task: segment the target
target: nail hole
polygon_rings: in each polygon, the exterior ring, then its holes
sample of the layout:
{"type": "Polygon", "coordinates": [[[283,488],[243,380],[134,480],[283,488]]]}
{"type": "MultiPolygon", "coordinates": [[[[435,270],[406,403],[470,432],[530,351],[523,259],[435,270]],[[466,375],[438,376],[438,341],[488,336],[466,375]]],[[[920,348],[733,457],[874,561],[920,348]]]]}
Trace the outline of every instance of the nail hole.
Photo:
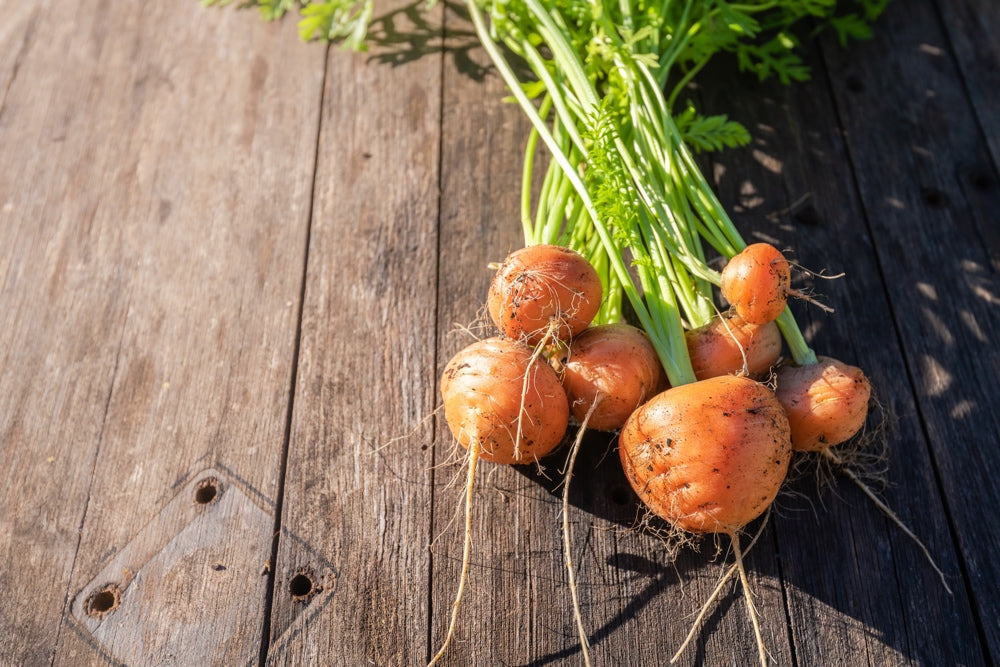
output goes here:
{"type": "Polygon", "coordinates": [[[943,192],[934,188],[926,187],[921,187],[921,195],[925,203],[932,208],[939,209],[947,207],[948,203],[948,196],[943,192]]]}
{"type": "Polygon", "coordinates": [[[796,221],[805,225],[812,226],[820,226],[823,221],[817,209],[811,204],[807,204],[798,209],[793,212],[793,216],[796,221]]]}
{"type": "Polygon", "coordinates": [[[219,492],[219,484],[217,479],[212,476],[201,481],[195,491],[194,498],[195,502],[199,504],[207,504],[215,500],[219,492]]]}
{"type": "Polygon", "coordinates": [[[992,181],[989,175],[983,172],[975,172],[971,178],[971,182],[974,188],[981,191],[985,191],[990,188],[992,181]]]}
{"type": "Polygon", "coordinates": [[[315,592],[312,579],[306,572],[299,572],[293,576],[289,583],[289,592],[295,601],[304,601],[309,599],[315,592]]]}
{"type": "Polygon", "coordinates": [[[99,619],[112,612],[118,608],[121,598],[121,591],[117,584],[105,584],[105,586],[91,594],[87,599],[85,603],[85,611],[88,616],[99,619]]]}

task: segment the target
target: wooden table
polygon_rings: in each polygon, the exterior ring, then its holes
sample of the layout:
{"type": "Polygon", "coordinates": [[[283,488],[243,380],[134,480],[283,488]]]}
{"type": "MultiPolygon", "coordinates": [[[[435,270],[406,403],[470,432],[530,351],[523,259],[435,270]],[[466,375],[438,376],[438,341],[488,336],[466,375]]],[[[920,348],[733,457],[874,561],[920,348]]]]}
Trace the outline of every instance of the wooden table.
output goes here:
{"type": "MultiPolygon", "coordinates": [[[[370,54],[299,42],[294,20],[265,24],[251,11],[204,9],[192,0],[7,2],[0,3],[0,437],[5,466],[0,474],[0,664],[422,664],[442,642],[459,569],[462,459],[437,413],[437,375],[452,353],[471,340],[490,276],[486,266],[521,244],[517,210],[525,126],[455,3],[380,5],[370,54]]],[[[847,276],[835,281],[805,280],[837,313],[794,305],[816,350],[863,365],[887,414],[885,500],[925,543],[947,576],[950,596],[920,550],[842,475],[822,493],[809,470],[784,493],[748,563],[773,663],[784,665],[986,664],[1000,661],[1000,355],[1000,177],[1000,6],[990,0],[897,0],[879,23],[875,39],[842,49],[830,34],[808,45],[813,81],[788,88],[733,75],[725,62],[692,93],[706,111],[728,113],[753,131],[753,146],[705,158],[725,203],[746,235],[790,247],[798,264],[847,276]]],[[[613,437],[594,435],[577,467],[569,517],[583,613],[596,665],[665,665],[725,566],[711,539],[671,563],[658,539],[634,527],[637,503],[617,466],[613,437]]],[[[559,478],[565,449],[537,470],[482,467],[476,501],[475,550],[456,642],[444,662],[453,665],[537,665],[581,663],[561,552],[559,478]]],[[[682,664],[752,664],[757,653],[739,589],[729,587],[682,664]]]]}

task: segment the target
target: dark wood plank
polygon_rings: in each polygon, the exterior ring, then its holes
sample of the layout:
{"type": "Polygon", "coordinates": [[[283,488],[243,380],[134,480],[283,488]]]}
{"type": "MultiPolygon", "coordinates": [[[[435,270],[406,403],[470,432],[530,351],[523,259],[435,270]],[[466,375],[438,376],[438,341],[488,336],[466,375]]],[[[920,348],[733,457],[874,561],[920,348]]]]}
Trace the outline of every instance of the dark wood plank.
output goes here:
{"type": "MultiPolygon", "coordinates": [[[[990,236],[983,231],[993,226],[1000,193],[995,187],[991,196],[967,197],[969,174],[984,171],[996,179],[987,145],[954,62],[946,48],[947,40],[933,7],[923,2],[891,7],[874,41],[860,45],[848,58],[840,49],[824,48],[836,100],[865,213],[875,239],[878,258],[892,296],[892,314],[901,342],[918,407],[917,418],[928,438],[951,529],[957,534],[962,566],[979,625],[993,662],[1000,656],[1000,629],[994,621],[1000,614],[1000,567],[992,556],[998,546],[997,530],[984,529],[982,508],[992,507],[1000,498],[1000,490],[990,477],[970,472],[997,469],[1000,417],[994,408],[1000,359],[993,348],[992,333],[1000,322],[1000,279],[991,264],[990,236]],[[875,61],[883,63],[878,69],[860,64],[875,61]]],[[[919,503],[914,501],[912,513],[920,513],[919,503]]]]}
{"type": "Polygon", "coordinates": [[[270,554],[273,513],[285,429],[323,58],[297,41],[293,25],[265,25],[251,14],[208,12],[185,0],[153,5],[55,2],[37,5],[27,32],[9,48],[21,54],[3,100],[1,191],[11,204],[2,229],[14,238],[2,254],[11,259],[0,294],[3,338],[1,431],[5,457],[1,577],[9,584],[3,612],[3,660],[25,664],[177,660],[181,663],[252,660],[259,654],[267,580],[260,573],[270,554]],[[190,485],[207,469],[215,470],[218,497],[199,511],[190,485]],[[118,588],[105,606],[105,583],[118,588]]]}
{"type": "MultiPolygon", "coordinates": [[[[925,542],[945,570],[956,597],[949,596],[918,548],[841,474],[834,488],[818,493],[815,460],[806,465],[804,478],[791,488],[803,495],[782,497],[775,523],[797,661],[801,664],[830,663],[832,655],[845,664],[867,661],[876,664],[935,664],[954,660],[973,664],[981,659],[973,616],[966,595],[926,439],[922,432],[894,322],[887,314],[898,294],[886,284],[861,202],[823,64],[813,50],[814,80],[789,87],[721,74],[721,67],[707,75],[703,89],[706,106],[712,113],[730,111],[749,126],[755,138],[751,148],[722,154],[716,159],[721,193],[748,238],[777,243],[803,268],[847,275],[834,281],[801,277],[798,282],[837,310],[831,316],[800,302],[793,305],[816,351],[859,365],[867,371],[890,422],[880,436],[886,444],[888,488],[876,485],[904,520],[925,542]]],[[[885,71],[883,59],[866,60],[868,72],[885,71]]],[[[857,95],[854,103],[863,108],[872,101],[857,95]]]]}
{"type": "MultiPolygon", "coordinates": [[[[990,0],[963,0],[936,3],[948,39],[944,45],[934,44],[921,45],[922,49],[933,51],[943,48],[954,56],[960,77],[972,105],[975,120],[981,127],[995,166],[1000,165],[1000,103],[1000,41],[996,37],[1000,32],[1000,14],[997,10],[996,3],[990,0]]],[[[995,179],[988,168],[969,174],[972,186],[977,189],[996,188],[995,179]]],[[[998,258],[994,253],[995,267],[999,267],[998,258]]],[[[1000,244],[994,239],[994,248],[1000,244]]]]}
{"type": "Polygon", "coordinates": [[[277,664],[417,664],[426,660],[431,447],[436,383],[434,365],[441,86],[440,8],[425,13],[422,8],[400,2],[381,4],[368,55],[331,49],[328,59],[301,338],[272,617],[269,660],[277,664]],[[305,582],[298,574],[315,581],[310,596],[293,595],[305,582]]]}

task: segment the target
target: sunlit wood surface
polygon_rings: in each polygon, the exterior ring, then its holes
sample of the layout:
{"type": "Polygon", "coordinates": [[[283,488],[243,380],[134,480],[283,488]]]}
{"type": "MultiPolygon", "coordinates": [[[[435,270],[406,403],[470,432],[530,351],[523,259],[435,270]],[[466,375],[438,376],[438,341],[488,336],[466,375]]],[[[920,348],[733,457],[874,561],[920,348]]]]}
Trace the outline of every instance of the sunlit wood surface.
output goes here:
{"type": "MultiPolygon", "coordinates": [[[[444,638],[460,565],[463,461],[438,414],[437,376],[450,356],[476,335],[492,263],[520,245],[519,198],[526,120],[506,96],[458,3],[377,3],[371,51],[357,54],[299,40],[293,20],[265,24],[253,11],[201,7],[194,1],[3,0],[0,5],[0,494],[0,665],[178,664],[414,665],[426,663],[444,638]]],[[[812,81],[790,87],[747,79],[723,59],[690,92],[702,109],[744,122],[755,137],[752,146],[703,158],[744,235],[788,248],[798,265],[843,278],[799,280],[837,310],[833,316],[801,303],[793,305],[815,349],[866,368],[885,417],[881,495],[942,566],[951,595],[915,544],[842,475],[821,480],[807,461],[779,500],[747,562],[771,662],[780,665],[979,665],[1000,662],[1000,354],[1000,6],[991,0],[896,0],[879,23],[873,40],[841,48],[831,34],[807,42],[812,81]]],[[[728,543],[704,541],[670,561],[659,539],[636,527],[637,502],[618,467],[612,436],[589,435],[573,481],[569,521],[583,615],[594,665],[666,665],[729,561],[728,543]]],[[[472,571],[448,665],[574,665],[582,662],[566,579],[560,531],[562,449],[537,468],[480,467],[472,571]]],[[[747,665],[756,662],[756,646],[739,589],[729,586],[680,663],[747,665]]]]}

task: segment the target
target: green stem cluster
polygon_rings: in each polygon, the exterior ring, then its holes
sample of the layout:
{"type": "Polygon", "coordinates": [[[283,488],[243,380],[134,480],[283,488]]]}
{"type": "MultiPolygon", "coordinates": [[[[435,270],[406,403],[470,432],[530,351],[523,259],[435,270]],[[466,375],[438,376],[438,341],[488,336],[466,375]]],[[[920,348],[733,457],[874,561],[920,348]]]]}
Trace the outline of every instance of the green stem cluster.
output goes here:
{"type": "MultiPolygon", "coordinates": [[[[775,8],[776,1],[733,6],[723,2],[665,2],[654,8],[629,0],[511,0],[481,4],[467,0],[476,33],[532,126],[525,151],[521,216],[526,244],[554,243],[580,250],[597,268],[607,297],[597,321],[617,321],[623,318],[622,299],[626,300],[655,347],[673,386],[695,381],[685,341],[684,329],[706,325],[715,314],[712,288],[720,283],[720,275],[706,261],[705,246],[729,259],[746,246],[700,169],[670,110],[679,93],[704,66],[711,54],[725,46],[728,36],[707,48],[704,37],[722,20],[740,16],[746,32],[754,29],[750,16],[775,8]],[[539,140],[552,156],[532,208],[535,159],[539,140]],[[536,79],[521,81],[500,45],[523,60],[536,79]],[[662,90],[680,61],[688,64],[667,97],[662,90]],[[698,60],[689,52],[697,47],[704,53],[698,60]]],[[[802,364],[815,359],[789,310],[778,321],[794,358],[802,364]]]]}

